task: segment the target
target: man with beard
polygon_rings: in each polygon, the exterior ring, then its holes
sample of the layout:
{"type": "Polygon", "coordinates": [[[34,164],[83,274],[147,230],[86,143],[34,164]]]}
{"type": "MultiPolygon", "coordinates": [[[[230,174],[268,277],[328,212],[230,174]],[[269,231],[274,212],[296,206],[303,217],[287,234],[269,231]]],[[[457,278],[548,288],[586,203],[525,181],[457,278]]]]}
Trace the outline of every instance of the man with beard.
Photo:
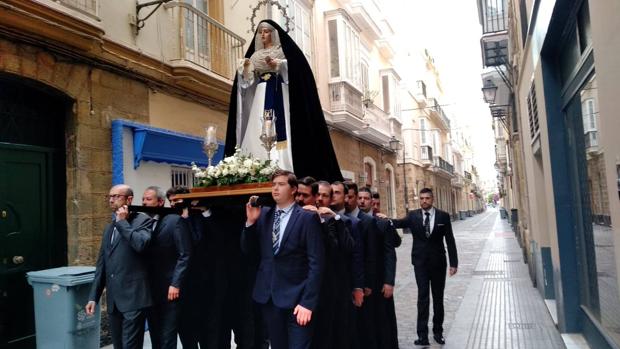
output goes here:
{"type": "Polygon", "coordinates": [[[434,314],[433,319],[433,337],[438,344],[445,344],[443,329],[444,312],[443,303],[447,264],[446,260],[444,242],[445,238],[449,259],[449,275],[453,276],[457,272],[458,262],[457,251],[449,214],[433,207],[434,198],[432,190],[424,187],[419,194],[421,209],[408,212],[407,217],[393,221],[394,226],[398,228],[410,228],[414,239],[412,247],[412,258],[418,291],[418,302],[417,329],[418,339],[414,341],[416,345],[429,345],[428,334],[429,302],[429,293],[432,292],[434,314]]]}
{"type": "Polygon", "coordinates": [[[350,310],[351,306],[350,299],[351,256],[354,246],[354,241],[351,235],[351,221],[345,215],[341,216],[329,208],[331,196],[331,186],[328,182],[322,181],[314,184],[323,199],[314,201],[318,203],[318,207],[309,205],[303,208],[318,213],[321,219],[325,252],[326,266],[320,296],[320,301],[316,314],[316,324],[314,340],[311,347],[319,349],[340,348],[350,348],[350,310]]]}
{"type": "MultiPolygon", "coordinates": [[[[395,247],[400,246],[401,240],[390,220],[373,217],[374,223],[376,227],[375,242],[376,253],[377,257],[376,272],[377,277],[376,282],[372,287],[373,291],[371,297],[375,305],[374,326],[378,330],[380,348],[393,349],[398,348],[398,342],[397,327],[393,295],[395,281],[396,263],[396,258],[395,247]]],[[[358,197],[358,205],[360,210],[370,216],[373,216],[373,203],[371,189],[364,187],[359,190],[358,197]]]]}
{"type": "Polygon", "coordinates": [[[302,207],[307,206],[312,206],[316,208],[316,203],[318,191],[318,185],[315,179],[308,176],[298,180],[298,188],[295,197],[296,203],[302,207]]]}
{"type": "Polygon", "coordinates": [[[373,349],[379,348],[379,344],[378,339],[380,338],[378,329],[374,325],[374,321],[376,305],[375,298],[371,297],[377,281],[377,259],[376,236],[379,234],[375,220],[369,215],[360,210],[358,206],[358,194],[359,192],[357,184],[352,182],[347,182],[348,190],[345,202],[346,209],[348,217],[356,217],[360,221],[358,226],[363,244],[364,266],[364,304],[358,315],[358,330],[361,340],[359,347],[373,349]]]}
{"type": "MultiPolygon", "coordinates": [[[[177,345],[177,335],[179,328],[180,303],[181,289],[185,289],[186,280],[192,248],[191,236],[186,221],[179,214],[168,214],[162,217],[155,213],[153,220],[151,245],[148,252],[149,277],[151,292],[153,296],[153,305],[148,313],[147,318],[153,348],[170,349],[175,349],[177,345]]],[[[165,203],[165,195],[159,187],[151,186],[144,191],[142,202],[143,206],[154,207],[163,207],[165,203]]]]}

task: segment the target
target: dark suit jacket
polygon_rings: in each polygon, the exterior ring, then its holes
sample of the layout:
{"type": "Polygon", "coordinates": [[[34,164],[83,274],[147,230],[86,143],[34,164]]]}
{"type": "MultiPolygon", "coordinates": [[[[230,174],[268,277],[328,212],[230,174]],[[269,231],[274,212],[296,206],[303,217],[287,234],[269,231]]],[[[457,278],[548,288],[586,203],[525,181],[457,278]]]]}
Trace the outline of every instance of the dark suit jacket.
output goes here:
{"type": "Polygon", "coordinates": [[[362,289],[364,286],[364,244],[359,226],[359,219],[355,217],[344,216],[343,220],[350,228],[351,235],[354,241],[353,249],[351,255],[350,262],[351,274],[351,289],[362,289]]]}
{"type": "Polygon", "coordinates": [[[429,238],[426,237],[423,222],[422,209],[410,211],[404,219],[396,219],[392,221],[396,228],[410,228],[413,237],[412,256],[412,262],[414,266],[421,266],[426,263],[445,262],[445,247],[443,242],[445,237],[449,258],[449,265],[452,267],[458,267],[458,261],[456,245],[452,229],[450,215],[445,212],[435,208],[435,214],[434,227],[429,238]]]}
{"type": "Polygon", "coordinates": [[[187,221],[177,214],[167,214],[157,224],[153,232],[151,242],[149,249],[149,273],[152,296],[155,304],[167,302],[167,298],[169,286],[173,286],[180,289],[182,295],[188,270],[190,258],[192,251],[192,240],[188,226],[187,221]]]}
{"type": "Polygon", "coordinates": [[[273,220],[275,208],[263,208],[260,217],[256,223],[244,229],[241,236],[241,243],[242,249],[246,254],[257,250],[260,257],[260,261],[253,292],[253,299],[260,304],[265,304],[271,299],[274,305],[280,308],[289,309],[293,308],[298,304],[313,311],[318,303],[320,287],[324,266],[324,245],[319,217],[316,213],[307,211],[294,204],[286,227],[282,236],[278,253],[274,255],[272,248],[272,240],[273,220]]]}
{"type": "Polygon", "coordinates": [[[116,309],[120,312],[124,312],[142,309],[153,305],[148,281],[147,260],[144,253],[150,242],[152,221],[148,216],[142,213],[130,214],[129,220],[123,220],[109,224],[105,229],[97,262],[95,275],[89,296],[89,301],[99,301],[104,288],[107,288],[107,299],[108,313],[116,309]],[[111,244],[112,233],[115,226],[119,234],[111,244]]]}
{"type": "Polygon", "coordinates": [[[371,216],[365,213],[360,210],[357,216],[359,220],[358,227],[361,239],[363,243],[364,277],[364,287],[370,288],[374,288],[377,282],[377,258],[376,239],[377,229],[375,219],[371,216]]]}
{"type": "Polygon", "coordinates": [[[351,271],[351,258],[355,244],[355,242],[351,234],[351,218],[341,216],[337,221],[333,216],[328,218],[322,223],[323,237],[325,244],[325,257],[326,265],[323,278],[322,295],[329,294],[327,295],[334,298],[334,290],[340,291],[346,289],[346,295],[350,298],[352,272],[351,271]]]}
{"type": "Polygon", "coordinates": [[[395,280],[396,264],[397,260],[396,256],[395,247],[400,246],[401,240],[393,225],[389,220],[377,218],[375,217],[377,232],[376,245],[378,257],[377,260],[377,282],[376,286],[379,292],[384,284],[395,285],[395,280]]]}

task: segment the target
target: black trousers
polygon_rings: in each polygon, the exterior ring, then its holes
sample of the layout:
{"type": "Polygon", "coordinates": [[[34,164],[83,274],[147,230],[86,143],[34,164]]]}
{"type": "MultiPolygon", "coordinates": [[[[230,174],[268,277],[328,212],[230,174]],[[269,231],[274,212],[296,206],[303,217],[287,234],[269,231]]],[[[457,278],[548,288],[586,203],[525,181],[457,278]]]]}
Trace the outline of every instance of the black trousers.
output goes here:
{"type": "Polygon", "coordinates": [[[369,296],[365,296],[362,306],[357,313],[358,317],[357,322],[357,326],[358,334],[360,339],[359,344],[359,349],[379,349],[379,343],[380,329],[375,324],[377,309],[376,310],[377,304],[374,292],[369,296]]]}
{"type": "Polygon", "coordinates": [[[153,349],[176,349],[177,345],[177,339],[179,316],[179,303],[177,301],[158,304],[151,307],[147,314],[147,319],[149,326],[149,332],[151,339],[153,349]]]}
{"type": "Polygon", "coordinates": [[[297,323],[296,316],[292,314],[294,309],[285,309],[277,307],[270,301],[262,306],[262,311],[267,328],[272,349],[309,349],[311,344],[313,332],[313,320],[305,326],[301,326],[297,323]]]}
{"type": "Polygon", "coordinates": [[[443,263],[441,261],[434,263],[429,262],[422,264],[414,265],[415,276],[418,289],[418,295],[417,306],[418,310],[417,321],[417,333],[419,338],[427,338],[429,333],[428,329],[429,311],[429,299],[430,293],[432,293],[433,305],[433,333],[436,335],[443,335],[444,310],[443,303],[447,264],[444,258],[443,263]]]}
{"type": "Polygon", "coordinates": [[[146,312],[144,309],[121,313],[115,308],[113,311],[108,314],[109,318],[110,328],[113,345],[115,349],[141,349],[143,346],[146,312]]]}

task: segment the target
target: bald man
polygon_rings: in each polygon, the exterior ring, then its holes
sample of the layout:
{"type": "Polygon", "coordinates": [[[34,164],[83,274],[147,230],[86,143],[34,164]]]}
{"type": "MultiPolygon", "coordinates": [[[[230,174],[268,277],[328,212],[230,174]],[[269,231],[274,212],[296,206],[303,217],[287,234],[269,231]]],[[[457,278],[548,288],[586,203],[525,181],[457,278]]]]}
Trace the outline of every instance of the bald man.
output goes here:
{"type": "Polygon", "coordinates": [[[120,184],[112,187],[107,196],[108,204],[114,215],[114,219],[104,230],[93,283],[86,308],[87,315],[94,314],[96,304],[99,300],[105,287],[107,291],[107,309],[109,317],[111,334],[114,348],[142,348],[144,336],[144,327],[147,308],[151,306],[152,302],[147,270],[147,260],[144,253],[151,239],[151,232],[152,220],[146,215],[142,213],[129,213],[128,208],[133,198],[133,191],[128,185],[120,184]]]}

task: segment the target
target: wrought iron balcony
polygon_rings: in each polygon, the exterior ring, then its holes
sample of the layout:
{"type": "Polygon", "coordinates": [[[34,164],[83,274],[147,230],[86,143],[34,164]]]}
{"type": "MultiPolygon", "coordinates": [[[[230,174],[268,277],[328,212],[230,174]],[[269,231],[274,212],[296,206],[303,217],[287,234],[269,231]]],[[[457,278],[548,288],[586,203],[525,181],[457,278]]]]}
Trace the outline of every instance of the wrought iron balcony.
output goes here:
{"type": "Polygon", "coordinates": [[[165,5],[166,8],[178,8],[178,28],[180,36],[180,55],[179,59],[189,61],[227,79],[233,78],[239,60],[244,56],[243,47],[245,40],[205,13],[189,4],[182,2],[172,2],[165,5]]]}
{"type": "Polygon", "coordinates": [[[472,180],[472,176],[470,172],[466,171],[464,171],[464,175],[465,179],[466,179],[470,181],[472,180]]]}
{"type": "Polygon", "coordinates": [[[434,166],[439,169],[443,170],[451,174],[455,173],[454,172],[454,168],[453,165],[439,156],[434,156],[434,166]]]}
{"type": "Polygon", "coordinates": [[[483,27],[483,34],[495,33],[509,30],[508,29],[508,23],[507,0],[486,0],[480,2],[481,13],[482,17],[481,20],[483,27]]]}

